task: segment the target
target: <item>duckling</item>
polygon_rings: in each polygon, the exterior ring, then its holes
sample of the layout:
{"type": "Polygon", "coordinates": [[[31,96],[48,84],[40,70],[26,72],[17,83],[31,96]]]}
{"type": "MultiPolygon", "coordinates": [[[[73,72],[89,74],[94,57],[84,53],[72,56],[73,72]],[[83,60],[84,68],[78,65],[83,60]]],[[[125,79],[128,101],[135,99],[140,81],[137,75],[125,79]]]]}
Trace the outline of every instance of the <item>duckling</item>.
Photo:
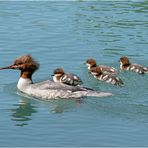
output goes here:
{"type": "Polygon", "coordinates": [[[120,69],[123,70],[131,71],[135,72],[139,74],[143,74],[148,73],[148,68],[144,67],[141,65],[133,63],[134,64],[130,63],[129,59],[125,56],[123,56],[122,58],[121,56],[119,63],[120,61],[120,69]]]}
{"type": "Polygon", "coordinates": [[[86,62],[85,62],[88,68],[88,70],[89,70],[94,67],[99,67],[103,73],[107,73],[116,74],[117,72],[117,70],[113,67],[108,66],[104,65],[97,65],[96,60],[92,59],[87,59],[86,62]]]}
{"type": "Polygon", "coordinates": [[[82,79],[81,81],[80,77],[75,74],[71,73],[65,73],[63,69],[62,68],[59,68],[55,69],[52,76],[53,76],[53,80],[54,82],[58,82],[73,86],[75,86],[83,84],[82,79]]]}
{"type": "Polygon", "coordinates": [[[94,67],[90,69],[90,72],[94,77],[95,78],[99,80],[104,81],[107,83],[114,84],[112,85],[122,86],[124,84],[122,80],[118,77],[113,74],[111,74],[103,73],[100,67],[94,67]]]}

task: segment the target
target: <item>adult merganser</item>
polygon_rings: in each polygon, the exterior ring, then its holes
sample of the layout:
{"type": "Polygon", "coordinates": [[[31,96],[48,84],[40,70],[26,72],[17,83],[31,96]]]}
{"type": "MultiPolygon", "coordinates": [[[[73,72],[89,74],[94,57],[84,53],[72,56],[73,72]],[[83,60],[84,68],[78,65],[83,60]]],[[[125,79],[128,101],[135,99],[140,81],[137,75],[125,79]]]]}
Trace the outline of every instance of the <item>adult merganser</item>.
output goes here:
{"type": "Polygon", "coordinates": [[[55,69],[52,76],[53,76],[53,81],[55,82],[59,82],[69,85],[74,86],[81,85],[83,83],[81,79],[76,74],[70,73],[65,73],[63,69],[62,68],[58,68],[56,69],[55,69]]]}
{"type": "Polygon", "coordinates": [[[100,67],[93,67],[93,69],[92,67],[90,71],[91,73],[95,78],[99,80],[104,81],[107,83],[109,83],[115,85],[122,86],[124,84],[122,80],[118,77],[113,74],[109,74],[105,73],[102,72],[100,67]]]}
{"type": "Polygon", "coordinates": [[[7,67],[0,68],[0,70],[7,69],[16,69],[21,71],[21,73],[17,86],[18,90],[19,90],[24,93],[25,93],[30,96],[31,96],[45,100],[61,98],[79,98],[87,96],[92,96],[101,97],[106,96],[110,96],[113,94],[106,92],[98,92],[94,90],[90,89],[88,89],[78,86],[71,86],[61,83],[54,82],[49,80],[33,84],[32,77],[33,73],[39,68],[39,64],[29,55],[25,55],[16,59],[13,64],[7,67]]]}
{"type": "Polygon", "coordinates": [[[120,69],[125,70],[127,70],[135,72],[139,74],[141,74],[148,73],[148,68],[144,67],[141,65],[133,63],[134,64],[130,63],[130,62],[128,58],[126,57],[121,57],[119,63],[120,61],[120,69]]]}
{"type": "Polygon", "coordinates": [[[94,67],[99,67],[103,73],[109,73],[116,74],[117,72],[117,70],[113,67],[108,66],[104,65],[97,65],[96,60],[92,59],[88,59],[86,60],[86,64],[88,68],[88,70],[89,70],[94,67]]]}

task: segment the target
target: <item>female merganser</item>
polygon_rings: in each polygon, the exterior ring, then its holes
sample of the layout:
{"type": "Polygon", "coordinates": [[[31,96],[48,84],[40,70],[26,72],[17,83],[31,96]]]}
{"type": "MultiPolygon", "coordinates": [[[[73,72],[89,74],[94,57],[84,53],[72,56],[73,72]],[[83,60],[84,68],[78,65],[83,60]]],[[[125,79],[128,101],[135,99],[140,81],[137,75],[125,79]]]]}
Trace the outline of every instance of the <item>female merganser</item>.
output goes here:
{"type": "Polygon", "coordinates": [[[49,80],[33,84],[32,77],[33,73],[39,68],[39,64],[29,55],[25,55],[21,57],[20,57],[15,60],[13,64],[7,67],[0,68],[0,70],[5,69],[16,69],[21,71],[20,79],[19,80],[17,86],[18,90],[19,90],[24,93],[25,93],[30,96],[31,96],[45,100],[61,98],[79,98],[87,96],[92,96],[101,97],[106,96],[110,96],[113,94],[106,92],[98,92],[94,90],[90,89],[88,89],[78,86],[71,86],[61,83],[54,82],[49,80]]]}
{"type": "Polygon", "coordinates": [[[103,73],[100,67],[93,67],[93,69],[92,67],[90,71],[91,73],[95,78],[99,80],[104,81],[107,83],[109,83],[115,85],[122,86],[124,84],[122,80],[113,74],[111,74],[103,73]]]}
{"type": "Polygon", "coordinates": [[[58,68],[56,69],[55,69],[52,76],[53,76],[53,81],[55,82],[59,82],[69,85],[74,86],[81,85],[83,83],[81,79],[76,74],[70,73],[65,73],[63,69],[62,68],[58,68]]]}
{"type": "Polygon", "coordinates": [[[88,70],[89,70],[94,67],[99,67],[103,73],[109,73],[116,74],[117,72],[117,70],[113,67],[108,66],[104,65],[97,65],[96,60],[92,59],[88,59],[86,60],[86,64],[88,68],[88,70]]]}
{"type": "Polygon", "coordinates": [[[120,60],[120,69],[125,70],[127,70],[135,72],[139,74],[141,74],[148,73],[148,68],[141,66],[143,65],[141,65],[133,63],[132,65],[127,57],[121,57],[120,60]]]}

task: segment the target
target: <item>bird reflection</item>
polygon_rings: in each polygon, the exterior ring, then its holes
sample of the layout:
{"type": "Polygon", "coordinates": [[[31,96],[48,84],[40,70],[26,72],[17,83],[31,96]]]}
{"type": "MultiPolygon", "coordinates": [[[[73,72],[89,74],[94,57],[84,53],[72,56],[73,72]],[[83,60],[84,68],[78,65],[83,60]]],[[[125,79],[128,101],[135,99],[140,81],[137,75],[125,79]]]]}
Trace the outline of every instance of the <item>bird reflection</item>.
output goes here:
{"type": "MultiPolygon", "coordinates": [[[[29,121],[32,120],[32,114],[37,112],[36,106],[34,106],[30,100],[26,99],[22,99],[19,103],[14,105],[17,108],[11,109],[12,114],[10,115],[12,116],[11,120],[14,121],[16,126],[24,126],[28,125],[29,121]]],[[[50,112],[53,113],[60,114],[64,112],[71,111],[75,109],[79,108],[84,101],[83,98],[79,98],[81,99],[67,99],[53,100],[42,103],[46,106],[43,107],[47,107],[47,105],[50,109],[50,112]]]]}
{"type": "Polygon", "coordinates": [[[15,121],[16,121],[16,126],[21,126],[28,125],[28,122],[26,122],[32,120],[31,115],[32,117],[32,114],[37,112],[38,111],[34,108],[36,107],[34,106],[27,100],[20,100],[22,101],[17,104],[15,104],[16,108],[15,109],[11,109],[12,113],[12,120],[15,121]]]}
{"type": "Polygon", "coordinates": [[[52,102],[52,107],[51,112],[54,113],[60,114],[64,112],[68,112],[78,108],[80,107],[83,102],[84,104],[84,98],[81,98],[77,99],[69,99],[71,100],[63,99],[55,101],[54,102],[53,104],[52,102]]]}

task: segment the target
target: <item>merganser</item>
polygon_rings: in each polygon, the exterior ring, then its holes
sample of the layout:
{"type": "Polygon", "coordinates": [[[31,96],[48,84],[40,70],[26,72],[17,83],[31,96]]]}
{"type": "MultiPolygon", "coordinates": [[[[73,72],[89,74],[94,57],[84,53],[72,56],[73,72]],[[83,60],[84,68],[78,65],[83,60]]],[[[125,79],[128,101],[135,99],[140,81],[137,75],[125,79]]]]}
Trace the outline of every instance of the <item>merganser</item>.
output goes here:
{"type": "Polygon", "coordinates": [[[119,63],[120,61],[120,69],[125,70],[131,71],[135,72],[139,74],[143,74],[148,73],[148,68],[144,67],[141,65],[133,63],[134,64],[130,63],[130,62],[128,58],[124,56],[125,57],[121,57],[119,63]]]}
{"type": "Polygon", "coordinates": [[[106,96],[110,96],[113,94],[106,92],[98,92],[94,90],[90,89],[88,89],[78,86],[71,86],[61,83],[54,82],[50,80],[45,81],[37,83],[34,84],[32,80],[32,76],[35,71],[39,68],[39,64],[29,55],[25,55],[16,59],[12,65],[6,67],[0,68],[0,70],[7,69],[16,69],[21,71],[21,73],[17,86],[18,90],[30,96],[32,96],[36,98],[39,98],[43,100],[55,99],[62,98],[79,98],[87,96],[92,96],[101,97],[106,96]]]}
{"type": "Polygon", "coordinates": [[[99,80],[104,81],[107,83],[109,83],[115,85],[122,86],[124,84],[122,80],[118,77],[113,74],[111,74],[103,73],[100,67],[93,67],[93,69],[92,67],[90,71],[91,73],[95,78],[99,80]]]}
{"type": "Polygon", "coordinates": [[[83,83],[79,76],[75,75],[77,74],[69,73],[65,73],[63,69],[62,68],[59,68],[55,69],[52,76],[53,76],[53,81],[55,82],[59,82],[69,85],[74,86],[81,85],[83,83]]]}
{"type": "Polygon", "coordinates": [[[104,65],[97,65],[96,60],[94,59],[87,59],[86,62],[85,62],[88,68],[88,70],[89,70],[94,67],[99,67],[103,73],[109,73],[116,74],[117,72],[117,70],[113,67],[108,66],[104,65]]]}

